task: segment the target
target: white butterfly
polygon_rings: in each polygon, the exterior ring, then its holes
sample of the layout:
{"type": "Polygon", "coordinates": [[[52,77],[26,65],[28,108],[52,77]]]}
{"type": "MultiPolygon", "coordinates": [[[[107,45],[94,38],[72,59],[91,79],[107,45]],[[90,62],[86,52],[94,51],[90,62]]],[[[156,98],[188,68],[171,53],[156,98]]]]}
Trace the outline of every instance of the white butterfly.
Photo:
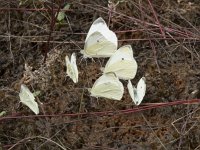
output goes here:
{"type": "Polygon", "coordinates": [[[27,86],[23,84],[22,83],[19,95],[20,99],[20,103],[21,102],[30,108],[36,115],[39,114],[39,108],[37,102],[36,103],[35,98],[33,94],[34,93],[31,93],[27,86]]]}
{"type": "Polygon", "coordinates": [[[133,87],[133,86],[130,80],[128,81],[128,85],[127,85],[129,93],[133,101],[136,105],[140,105],[140,104],[142,101],[145,95],[146,89],[146,85],[145,81],[146,81],[145,77],[142,77],[139,81],[137,85],[137,88],[133,87]]]}
{"type": "Polygon", "coordinates": [[[85,43],[84,50],[81,51],[85,58],[89,57],[90,58],[95,57],[99,58],[100,57],[110,57],[117,49],[118,43],[116,34],[108,28],[105,21],[100,17],[101,18],[96,19],[93,23],[89,30],[89,31],[85,40],[85,43]]]}
{"type": "Polygon", "coordinates": [[[124,88],[122,84],[119,80],[113,73],[108,73],[110,74],[104,74],[96,80],[91,90],[90,89],[91,95],[91,96],[98,97],[102,97],[110,99],[119,100],[121,100],[122,97],[124,92],[124,88]]]}
{"type": "Polygon", "coordinates": [[[104,73],[108,73],[111,72],[115,73],[118,78],[121,79],[127,80],[132,79],[135,77],[137,70],[137,63],[134,58],[133,55],[133,51],[130,45],[125,45],[117,50],[110,58],[107,63],[104,69],[103,70],[104,73]]]}
{"type": "Polygon", "coordinates": [[[67,75],[72,79],[74,83],[77,83],[78,81],[78,69],[76,63],[76,56],[74,52],[71,56],[71,61],[70,61],[68,56],[65,57],[67,69],[67,75]]]}

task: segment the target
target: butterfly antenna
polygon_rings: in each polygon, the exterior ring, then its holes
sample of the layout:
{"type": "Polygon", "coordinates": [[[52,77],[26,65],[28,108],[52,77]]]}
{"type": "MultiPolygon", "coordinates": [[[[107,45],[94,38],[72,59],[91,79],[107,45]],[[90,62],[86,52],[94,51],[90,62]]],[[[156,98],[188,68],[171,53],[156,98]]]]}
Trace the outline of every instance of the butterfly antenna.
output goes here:
{"type": "Polygon", "coordinates": [[[81,58],[79,65],[81,63],[84,58],[83,56],[79,57],[81,58]]]}
{"type": "Polygon", "coordinates": [[[92,61],[93,62],[95,63],[95,60],[92,58],[91,57],[92,61]]]}
{"type": "Polygon", "coordinates": [[[87,60],[85,60],[86,62],[86,67],[87,65],[87,60]]]}
{"type": "Polygon", "coordinates": [[[97,104],[100,105],[98,96],[97,99],[97,104]]]}
{"type": "Polygon", "coordinates": [[[102,64],[99,58],[98,57],[98,61],[101,67],[102,67],[102,64]]]}
{"type": "Polygon", "coordinates": [[[72,40],[70,40],[71,42],[81,50],[82,50],[80,46],[76,44],[76,42],[72,40]]]}
{"type": "Polygon", "coordinates": [[[83,56],[81,56],[81,59],[79,64],[82,64],[80,63],[84,60],[86,63],[86,67],[87,65],[87,60],[85,59],[88,59],[83,56]]]}

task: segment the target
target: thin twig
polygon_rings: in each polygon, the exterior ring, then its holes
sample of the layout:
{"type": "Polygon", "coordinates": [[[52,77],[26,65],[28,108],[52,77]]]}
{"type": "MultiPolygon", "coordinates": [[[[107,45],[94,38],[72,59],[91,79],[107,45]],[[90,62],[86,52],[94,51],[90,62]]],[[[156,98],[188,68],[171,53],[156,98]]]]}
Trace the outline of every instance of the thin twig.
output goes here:
{"type": "Polygon", "coordinates": [[[66,150],[66,148],[65,148],[56,142],[48,138],[40,136],[35,136],[33,137],[28,137],[18,141],[18,142],[13,145],[12,144],[12,148],[11,146],[8,150],[12,150],[14,148],[18,145],[26,141],[39,138],[40,139],[44,139],[49,141],[50,142],[55,144],[59,147],[64,150],[66,150]]]}
{"type": "MultiPolygon", "coordinates": [[[[147,34],[148,40],[152,49],[154,55],[152,56],[154,56],[154,60],[156,64],[159,74],[160,73],[160,69],[157,58],[157,51],[156,51],[154,43],[153,44],[152,39],[149,34],[147,34]]],[[[143,26],[145,30],[146,29],[147,31],[147,25],[145,23],[145,21],[143,26]]],[[[144,20],[143,15],[143,11],[141,11],[142,20],[144,20]]],[[[140,10],[142,10],[141,3],[140,5],[140,10]]]]}
{"type": "MultiPolygon", "coordinates": [[[[11,24],[10,11],[8,13],[8,18],[9,16],[8,21],[8,34],[9,48],[10,52],[13,63],[14,66],[14,56],[12,50],[11,38],[10,34],[11,36],[11,24]]],[[[10,8],[10,4],[9,2],[9,6],[10,8]]]]}
{"type": "MultiPolygon", "coordinates": [[[[157,16],[155,11],[150,0],[147,0],[150,6],[154,16],[156,20],[156,24],[157,23],[162,35],[163,35],[164,38],[166,38],[165,32],[164,32],[162,27],[157,16]]],[[[166,45],[170,45],[166,42],[168,41],[165,41],[166,45]]]]}

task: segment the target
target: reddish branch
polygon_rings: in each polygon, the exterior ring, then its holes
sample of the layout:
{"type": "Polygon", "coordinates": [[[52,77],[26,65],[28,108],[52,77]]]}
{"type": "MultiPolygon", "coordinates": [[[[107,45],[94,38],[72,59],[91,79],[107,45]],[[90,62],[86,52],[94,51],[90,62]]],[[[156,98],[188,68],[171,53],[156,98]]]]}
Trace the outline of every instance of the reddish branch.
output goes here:
{"type": "Polygon", "coordinates": [[[44,64],[46,62],[47,54],[50,50],[50,42],[52,39],[52,34],[54,30],[57,16],[58,16],[58,12],[60,11],[61,5],[61,0],[60,3],[59,7],[56,13],[56,14],[55,16],[54,9],[54,4],[55,0],[53,0],[51,4],[51,19],[50,30],[49,34],[48,41],[44,48],[45,48],[44,51],[44,64]]]}
{"type": "Polygon", "coordinates": [[[75,117],[80,116],[84,117],[89,116],[109,116],[125,114],[134,113],[152,109],[165,107],[170,106],[185,104],[195,104],[200,103],[200,99],[193,99],[189,100],[180,100],[171,102],[161,103],[149,103],[145,105],[147,106],[141,106],[130,109],[121,110],[115,111],[111,111],[93,112],[85,112],[81,113],[67,114],[62,114],[44,115],[38,115],[20,116],[10,116],[2,117],[0,118],[0,122],[12,119],[22,119],[26,118],[27,119],[36,118],[53,117],[75,117]]]}
{"type": "Polygon", "coordinates": [[[154,16],[156,20],[156,24],[157,23],[162,35],[163,35],[164,39],[166,37],[165,34],[165,32],[164,32],[162,27],[159,21],[156,13],[152,5],[151,0],[147,0],[150,6],[154,16]]]}

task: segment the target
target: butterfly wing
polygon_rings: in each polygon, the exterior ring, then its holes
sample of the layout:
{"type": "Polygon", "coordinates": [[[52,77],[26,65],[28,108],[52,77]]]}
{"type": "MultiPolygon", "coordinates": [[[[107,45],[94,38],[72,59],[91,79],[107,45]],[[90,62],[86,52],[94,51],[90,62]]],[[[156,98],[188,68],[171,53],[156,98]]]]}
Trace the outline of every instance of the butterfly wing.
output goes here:
{"type": "Polygon", "coordinates": [[[102,97],[110,99],[119,100],[121,100],[122,97],[124,92],[124,89],[122,84],[117,77],[116,78],[114,74],[105,74],[103,75],[99,78],[97,79],[92,88],[90,92],[91,92],[91,96],[98,97],[102,97]]]}
{"type": "Polygon", "coordinates": [[[109,57],[114,54],[117,49],[117,46],[108,40],[99,32],[96,32],[92,34],[88,39],[85,44],[84,49],[84,50],[80,52],[83,53],[84,57],[90,57],[88,58],[94,57],[98,57],[96,58],[103,57],[109,57]]]}
{"type": "Polygon", "coordinates": [[[73,53],[71,57],[71,61],[70,61],[68,56],[66,55],[65,59],[66,61],[67,71],[67,75],[72,79],[74,83],[77,83],[78,81],[78,71],[76,63],[76,57],[74,53],[73,53]]]}
{"type": "Polygon", "coordinates": [[[103,72],[105,73],[114,72],[118,78],[126,80],[133,79],[135,77],[137,70],[137,63],[134,58],[132,49],[130,45],[126,45],[120,48],[111,56],[106,65],[103,72]]]}
{"type": "Polygon", "coordinates": [[[142,77],[139,81],[137,85],[137,90],[138,104],[139,105],[142,101],[145,95],[146,91],[146,85],[145,81],[146,81],[145,77],[142,77]]]}
{"type": "Polygon", "coordinates": [[[76,62],[76,56],[74,52],[71,56],[71,63],[73,70],[74,73],[75,75],[73,80],[75,84],[76,83],[78,82],[78,70],[76,62]]]}
{"type": "Polygon", "coordinates": [[[29,107],[36,115],[39,114],[39,110],[37,102],[36,103],[35,98],[33,94],[34,93],[31,93],[29,89],[23,84],[22,83],[19,95],[20,99],[20,103],[21,102],[25,105],[29,107]]]}
{"type": "Polygon", "coordinates": [[[130,80],[128,80],[128,84],[127,85],[128,91],[132,99],[133,101],[134,99],[134,95],[133,86],[130,80]]]}
{"type": "Polygon", "coordinates": [[[100,57],[110,57],[117,49],[118,42],[117,41],[117,37],[115,33],[108,28],[105,22],[102,18],[97,18],[99,19],[95,20],[90,29],[87,35],[85,42],[84,50],[81,51],[85,58],[89,57],[90,58],[95,57],[99,58],[100,57]]]}
{"type": "Polygon", "coordinates": [[[109,29],[106,23],[103,19],[103,18],[100,17],[94,21],[89,30],[85,41],[86,42],[91,35],[96,32],[98,32],[102,34],[103,36],[117,47],[118,43],[117,41],[117,37],[115,33],[109,29]]]}

